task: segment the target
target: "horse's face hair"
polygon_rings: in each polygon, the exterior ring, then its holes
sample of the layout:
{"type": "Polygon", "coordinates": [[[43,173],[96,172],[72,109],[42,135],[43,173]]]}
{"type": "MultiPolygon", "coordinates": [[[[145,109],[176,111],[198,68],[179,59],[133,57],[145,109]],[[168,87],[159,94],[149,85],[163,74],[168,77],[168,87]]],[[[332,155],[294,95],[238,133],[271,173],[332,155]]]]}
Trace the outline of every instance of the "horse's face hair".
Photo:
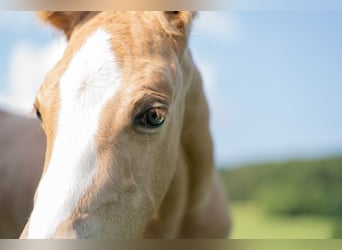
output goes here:
{"type": "Polygon", "coordinates": [[[121,238],[140,237],[144,230],[148,219],[157,211],[174,175],[182,150],[180,144],[184,120],[187,83],[191,71],[184,63],[185,58],[189,57],[186,47],[191,21],[195,14],[191,12],[99,12],[44,12],[39,15],[45,20],[64,32],[68,40],[68,45],[62,58],[50,72],[36,97],[35,107],[41,119],[47,138],[47,147],[43,174],[35,196],[35,206],[22,236],[30,238],[88,238],[95,237],[108,238],[117,237],[121,238]]]}

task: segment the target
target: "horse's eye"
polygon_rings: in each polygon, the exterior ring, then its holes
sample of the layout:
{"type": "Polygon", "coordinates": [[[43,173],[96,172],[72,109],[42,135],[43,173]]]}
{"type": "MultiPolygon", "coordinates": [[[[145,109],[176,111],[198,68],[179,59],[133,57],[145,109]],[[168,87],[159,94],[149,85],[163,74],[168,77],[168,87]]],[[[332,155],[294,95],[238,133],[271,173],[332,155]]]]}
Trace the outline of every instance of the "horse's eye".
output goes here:
{"type": "Polygon", "coordinates": [[[152,108],[148,110],[141,114],[136,117],[135,122],[139,125],[148,128],[157,128],[161,126],[164,122],[166,117],[166,113],[164,109],[160,108],[152,108]]]}
{"type": "Polygon", "coordinates": [[[36,116],[41,122],[42,120],[41,114],[38,108],[36,108],[36,116]]]}

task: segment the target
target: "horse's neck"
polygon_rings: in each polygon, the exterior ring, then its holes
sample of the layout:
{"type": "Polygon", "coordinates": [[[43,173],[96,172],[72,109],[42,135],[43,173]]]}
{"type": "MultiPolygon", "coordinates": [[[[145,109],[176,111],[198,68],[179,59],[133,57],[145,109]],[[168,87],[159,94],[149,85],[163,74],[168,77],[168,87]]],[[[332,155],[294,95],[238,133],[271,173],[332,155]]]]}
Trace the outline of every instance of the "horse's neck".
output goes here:
{"type": "Polygon", "coordinates": [[[211,177],[213,168],[212,148],[212,144],[208,126],[208,121],[209,117],[207,104],[204,95],[202,87],[202,81],[199,73],[192,60],[190,52],[186,50],[182,59],[181,63],[183,74],[185,100],[183,124],[178,156],[178,160],[174,175],[167,192],[159,208],[158,215],[154,217],[150,220],[144,233],[144,237],[177,237],[181,236],[184,219],[202,209],[207,205],[207,198],[211,189],[212,181],[211,177]]]}
{"type": "Polygon", "coordinates": [[[202,80],[201,76],[196,66],[193,62],[190,51],[188,50],[184,52],[183,71],[183,75],[188,86],[187,87],[182,137],[182,146],[186,155],[189,186],[189,200],[188,202],[190,210],[194,209],[202,203],[203,203],[203,197],[207,197],[212,181],[211,177],[214,169],[213,154],[213,148],[211,136],[209,129],[209,111],[207,102],[204,94],[202,80]]]}

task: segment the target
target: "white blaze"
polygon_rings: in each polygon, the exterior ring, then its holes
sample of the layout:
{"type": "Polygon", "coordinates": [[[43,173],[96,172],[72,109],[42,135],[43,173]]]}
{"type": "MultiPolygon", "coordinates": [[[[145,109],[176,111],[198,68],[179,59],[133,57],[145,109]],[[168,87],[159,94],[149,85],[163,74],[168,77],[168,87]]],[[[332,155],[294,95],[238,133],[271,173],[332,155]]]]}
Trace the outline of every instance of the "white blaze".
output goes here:
{"type": "Polygon", "coordinates": [[[54,145],[49,166],[39,185],[37,192],[37,199],[30,220],[28,238],[47,238],[52,237],[58,226],[68,218],[91,183],[93,178],[96,162],[96,154],[95,137],[98,127],[100,114],[107,101],[114,95],[121,80],[121,72],[110,44],[111,36],[102,29],[98,29],[86,41],[72,59],[67,69],[61,79],[59,88],[61,101],[56,134],[54,145]]]}

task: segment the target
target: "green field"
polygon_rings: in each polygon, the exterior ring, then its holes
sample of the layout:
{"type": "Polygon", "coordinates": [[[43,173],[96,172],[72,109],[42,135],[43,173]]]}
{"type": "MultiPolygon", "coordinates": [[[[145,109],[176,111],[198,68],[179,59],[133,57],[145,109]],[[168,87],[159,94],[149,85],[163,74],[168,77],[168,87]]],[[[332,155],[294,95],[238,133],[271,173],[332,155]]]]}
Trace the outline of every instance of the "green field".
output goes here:
{"type": "Polygon", "coordinates": [[[254,202],[249,201],[247,202],[234,202],[230,204],[233,220],[233,230],[230,238],[239,239],[327,239],[332,237],[334,223],[332,218],[324,216],[303,215],[297,216],[286,216],[272,215],[266,212],[254,202]]]}
{"type": "Polygon", "coordinates": [[[221,168],[219,172],[228,199],[231,203],[232,217],[234,221],[233,231],[231,237],[244,239],[248,238],[253,239],[327,239],[331,238],[342,239],[342,155],[324,159],[297,160],[275,163],[267,163],[244,166],[237,168],[221,168]]]}

